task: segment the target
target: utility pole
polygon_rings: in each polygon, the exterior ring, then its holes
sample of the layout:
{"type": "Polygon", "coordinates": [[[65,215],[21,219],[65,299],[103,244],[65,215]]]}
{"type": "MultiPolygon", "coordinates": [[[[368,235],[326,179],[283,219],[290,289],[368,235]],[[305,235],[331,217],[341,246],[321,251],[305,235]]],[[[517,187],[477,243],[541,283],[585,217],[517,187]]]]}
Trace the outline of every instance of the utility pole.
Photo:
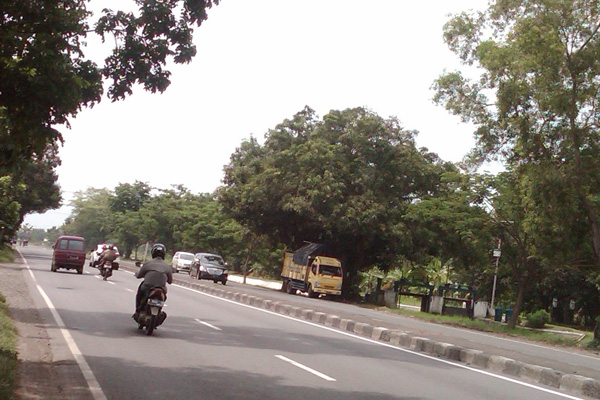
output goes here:
{"type": "Polygon", "coordinates": [[[148,248],[149,244],[148,240],[145,244],[145,248],[143,258],[142,263],[145,263],[147,255],[148,248]]]}
{"type": "Polygon", "coordinates": [[[496,257],[495,266],[495,270],[494,275],[492,292],[490,309],[494,310],[494,304],[496,288],[499,259],[501,255],[501,239],[498,239],[498,244],[497,249],[493,250],[493,256],[496,257]]]}

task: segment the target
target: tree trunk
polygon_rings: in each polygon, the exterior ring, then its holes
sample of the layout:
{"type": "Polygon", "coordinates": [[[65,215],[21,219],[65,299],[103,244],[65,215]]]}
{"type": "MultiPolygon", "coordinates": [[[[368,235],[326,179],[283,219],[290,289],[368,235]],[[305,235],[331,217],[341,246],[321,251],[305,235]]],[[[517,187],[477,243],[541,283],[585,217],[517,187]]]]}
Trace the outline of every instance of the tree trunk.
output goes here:
{"type": "Polygon", "coordinates": [[[518,321],[518,317],[521,311],[523,303],[524,298],[524,294],[526,290],[528,282],[527,274],[522,275],[524,276],[519,277],[518,282],[518,289],[516,301],[513,310],[512,314],[508,322],[509,329],[515,329],[518,321]]]}
{"type": "Polygon", "coordinates": [[[248,268],[248,263],[254,247],[257,240],[257,236],[253,235],[252,239],[249,246],[242,268],[243,272],[243,283],[246,284],[246,280],[248,268]]]}

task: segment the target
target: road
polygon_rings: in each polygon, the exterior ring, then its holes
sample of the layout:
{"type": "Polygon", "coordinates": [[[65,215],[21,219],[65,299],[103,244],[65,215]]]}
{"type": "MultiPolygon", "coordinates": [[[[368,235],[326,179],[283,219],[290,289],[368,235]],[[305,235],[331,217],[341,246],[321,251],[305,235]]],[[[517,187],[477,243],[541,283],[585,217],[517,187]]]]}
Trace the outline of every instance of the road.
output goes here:
{"type": "Polygon", "coordinates": [[[26,261],[33,296],[43,299],[41,313],[49,330],[53,330],[53,346],[60,352],[70,352],[78,364],[93,399],[304,399],[368,399],[437,400],[550,399],[579,398],[495,374],[428,356],[319,325],[245,305],[173,284],[169,289],[166,311],[169,317],[153,336],[144,336],[131,318],[138,281],[128,272],[119,270],[106,282],[97,277],[97,271],[86,266],[83,276],[71,271],[50,272],[50,251],[34,247],[20,248],[26,261]]]}
{"type": "MultiPolygon", "coordinates": [[[[260,287],[254,287],[231,282],[231,286],[248,293],[257,296],[283,302],[303,308],[307,308],[370,324],[407,332],[436,341],[450,343],[467,348],[484,351],[493,354],[500,355],[526,363],[542,366],[567,373],[581,375],[600,380],[600,355],[584,350],[573,348],[564,348],[557,346],[543,345],[517,338],[506,337],[467,329],[438,324],[390,313],[358,307],[351,304],[311,299],[305,296],[291,296],[285,293],[260,287]]],[[[190,280],[183,274],[175,274],[176,279],[190,280]]]]}

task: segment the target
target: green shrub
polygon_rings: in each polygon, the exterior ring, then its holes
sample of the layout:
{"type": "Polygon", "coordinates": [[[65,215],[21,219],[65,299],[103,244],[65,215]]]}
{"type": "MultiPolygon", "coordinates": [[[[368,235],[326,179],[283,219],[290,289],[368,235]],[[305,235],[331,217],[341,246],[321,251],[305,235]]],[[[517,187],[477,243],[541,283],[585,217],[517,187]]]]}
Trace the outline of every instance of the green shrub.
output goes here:
{"type": "Polygon", "coordinates": [[[591,341],[585,346],[589,349],[592,350],[600,350],[600,341],[595,339],[591,341]]]}
{"type": "Polygon", "coordinates": [[[9,245],[3,244],[5,245],[0,245],[0,262],[13,262],[14,260],[14,252],[12,249],[9,245]]]}
{"type": "Polygon", "coordinates": [[[551,319],[549,313],[544,310],[537,310],[537,311],[525,315],[525,326],[531,328],[540,329],[544,327],[547,322],[551,319]]]}
{"type": "Polygon", "coordinates": [[[0,381],[0,400],[4,400],[13,399],[17,384],[17,364],[16,341],[16,329],[8,315],[8,307],[3,297],[0,293],[0,381]]]}

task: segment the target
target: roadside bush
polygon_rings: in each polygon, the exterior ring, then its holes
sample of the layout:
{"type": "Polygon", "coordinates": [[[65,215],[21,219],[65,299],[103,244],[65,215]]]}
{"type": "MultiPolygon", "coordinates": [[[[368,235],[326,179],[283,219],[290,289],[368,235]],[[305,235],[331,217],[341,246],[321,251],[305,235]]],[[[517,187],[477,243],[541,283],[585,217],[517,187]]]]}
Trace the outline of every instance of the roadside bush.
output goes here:
{"type": "Polygon", "coordinates": [[[3,244],[5,245],[0,245],[0,262],[10,262],[14,261],[14,253],[12,249],[9,245],[3,244]]]}
{"type": "Polygon", "coordinates": [[[586,347],[591,350],[600,350],[600,341],[596,339],[594,339],[587,344],[586,347]]]}
{"type": "Polygon", "coordinates": [[[0,292],[0,400],[5,400],[14,399],[14,394],[17,384],[17,364],[16,341],[16,329],[8,315],[8,306],[6,305],[4,296],[0,292]]]}
{"type": "Polygon", "coordinates": [[[531,328],[540,329],[544,327],[547,322],[551,319],[549,313],[544,310],[537,310],[537,311],[525,315],[526,320],[524,325],[531,328]]]}

